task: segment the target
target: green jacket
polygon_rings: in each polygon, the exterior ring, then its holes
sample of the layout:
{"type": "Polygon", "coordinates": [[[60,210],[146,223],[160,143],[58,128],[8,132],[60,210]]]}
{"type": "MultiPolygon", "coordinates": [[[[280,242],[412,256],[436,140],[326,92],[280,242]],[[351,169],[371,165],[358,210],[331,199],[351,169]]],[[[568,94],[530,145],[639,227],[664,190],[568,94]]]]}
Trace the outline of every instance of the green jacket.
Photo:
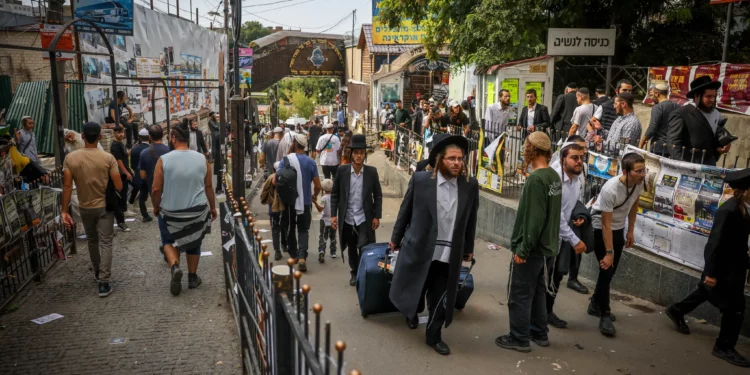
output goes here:
{"type": "Polygon", "coordinates": [[[542,255],[546,257],[556,256],[559,251],[559,224],[561,213],[562,186],[559,175],[552,168],[543,168],[535,171],[528,177],[524,185],[521,196],[511,240],[511,251],[522,259],[526,259],[531,255],[542,255]]]}
{"type": "Polygon", "coordinates": [[[410,129],[411,127],[411,122],[412,120],[408,109],[404,108],[405,109],[396,109],[394,116],[395,118],[395,125],[398,126],[402,123],[405,123],[405,127],[410,129]]]}

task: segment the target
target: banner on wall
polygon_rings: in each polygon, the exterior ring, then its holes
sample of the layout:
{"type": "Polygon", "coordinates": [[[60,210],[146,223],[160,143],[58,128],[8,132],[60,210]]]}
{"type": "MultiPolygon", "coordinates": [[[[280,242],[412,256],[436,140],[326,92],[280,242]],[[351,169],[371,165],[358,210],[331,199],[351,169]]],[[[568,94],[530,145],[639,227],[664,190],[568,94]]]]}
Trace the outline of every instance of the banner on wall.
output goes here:
{"type": "MultiPolygon", "coordinates": [[[[133,36],[115,35],[106,36],[115,53],[115,66],[110,68],[109,57],[82,55],[82,68],[84,81],[88,83],[111,83],[112,75],[116,75],[117,85],[145,85],[141,87],[117,87],[126,93],[128,107],[151,123],[151,111],[155,111],[157,121],[166,120],[166,108],[169,108],[170,114],[179,116],[203,109],[218,111],[218,84],[198,81],[189,81],[185,79],[219,79],[219,54],[226,51],[227,40],[225,35],[208,30],[193,23],[136,5],[133,36]],[[165,90],[153,80],[140,80],[136,78],[165,78],[167,85],[176,87],[168,88],[169,102],[165,100],[165,90]],[[214,85],[217,89],[201,88],[214,85]],[[159,34],[160,38],[148,37],[159,34]],[[155,108],[151,108],[153,97],[155,108]],[[190,38],[183,37],[190,34],[190,38]]],[[[89,120],[103,123],[109,103],[114,96],[109,86],[86,86],[85,99],[89,120]]],[[[81,50],[85,52],[107,52],[104,41],[98,33],[85,33],[79,33],[81,50]]]]}
{"type": "MultiPolygon", "coordinates": [[[[62,25],[48,24],[40,24],[40,39],[42,48],[49,48],[53,39],[62,27],[62,25]]],[[[73,43],[73,34],[71,30],[66,30],[59,40],[55,50],[67,50],[72,51],[74,50],[73,43]]],[[[69,61],[74,59],[75,54],[71,53],[57,52],[56,57],[57,61],[69,61]]],[[[48,52],[42,52],[43,59],[48,60],[50,59],[48,52]]]]}
{"type": "Polygon", "coordinates": [[[510,105],[511,111],[510,116],[508,120],[508,124],[511,125],[515,124],[517,119],[518,113],[518,97],[519,83],[519,79],[515,78],[511,78],[502,80],[501,84],[501,88],[509,91],[510,97],[510,105]]]}
{"type": "Polygon", "coordinates": [[[401,23],[398,27],[392,28],[381,22],[379,18],[379,12],[381,0],[372,0],[372,38],[373,44],[421,44],[425,37],[426,33],[422,25],[417,25],[410,19],[402,19],[401,23]]]}
{"type": "MultiPolygon", "coordinates": [[[[668,159],[628,145],[624,153],[637,152],[646,158],[646,170],[645,187],[639,199],[639,211],[635,226],[635,239],[638,247],[700,271],[704,265],[703,253],[718,207],[732,196],[732,191],[723,180],[726,170],[714,167],[668,159]]],[[[619,172],[596,177],[608,178],[618,176],[619,172]]],[[[594,169],[590,159],[590,172],[594,169]]]]}
{"type": "Polygon", "coordinates": [[[485,137],[484,131],[480,129],[480,136],[478,144],[482,154],[477,167],[477,173],[476,177],[478,181],[479,186],[485,189],[498,193],[502,193],[503,181],[502,177],[503,175],[505,160],[505,143],[508,135],[505,132],[491,142],[485,137]]]}
{"type": "MultiPolygon", "coordinates": [[[[693,80],[702,76],[709,76],[714,80],[722,80],[722,88],[718,91],[717,108],[733,112],[750,115],[750,64],[733,64],[724,63],[693,66],[655,67],[649,68],[649,88],[660,81],[668,81],[670,92],[669,96],[670,100],[682,105],[688,102],[686,95],[690,90],[689,83],[693,80]]],[[[643,104],[654,104],[650,98],[645,98],[643,104]]]]}
{"type": "MultiPolygon", "coordinates": [[[[75,17],[88,20],[93,22],[102,29],[105,34],[127,35],[133,36],[134,8],[133,0],[75,0],[75,17]]],[[[83,22],[79,22],[74,25],[77,32],[92,32],[96,33],[96,29],[89,24],[83,22]]]]}
{"type": "Polygon", "coordinates": [[[253,48],[239,48],[239,71],[240,89],[247,89],[251,88],[252,84],[253,51],[253,48]]]}

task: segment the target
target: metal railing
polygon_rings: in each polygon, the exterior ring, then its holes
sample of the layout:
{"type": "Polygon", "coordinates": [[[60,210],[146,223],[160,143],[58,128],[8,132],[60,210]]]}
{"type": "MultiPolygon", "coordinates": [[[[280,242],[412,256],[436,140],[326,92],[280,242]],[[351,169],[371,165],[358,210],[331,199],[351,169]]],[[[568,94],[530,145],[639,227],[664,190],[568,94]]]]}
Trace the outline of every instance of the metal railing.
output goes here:
{"type": "Polygon", "coordinates": [[[18,178],[14,179],[12,184],[5,186],[4,193],[0,198],[3,207],[0,212],[4,224],[0,231],[7,229],[3,234],[4,238],[0,246],[0,310],[8,306],[21,290],[33,281],[41,282],[49,269],[57,260],[66,258],[66,253],[76,254],[74,231],[66,229],[61,220],[61,192],[63,177],[62,168],[57,168],[40,179],[28,183],[28,190],[22,190],[22,180],[18,178]],[[10,217],[12,208],[18,217],[10,217]]]}
{"type": "MultiPolygon", "coordinates": [[[[310,306],[309,294],[312,288],[307,284],[301,285],[302,273],[294,270],[294,262],[291,258],[285,264],[275,265],[270,261],[269,254],[244,197],[235,200],[230,186],[225,185],[228,200],[220,204],[221,236],[227,298],[234,314],[241,346],[243,374],[311,374],[315,375],[330,374],[332,370],[339,375],[344,374],[344,352],[347,344],[339,340],[335,344],[335,359],[331,352],[331,323],[327,321],[321,331],[321,314],[323,306],[317,303],[310,306]],[[309,321],[310,307],[314,315],[312,333],[309,321]]],[[[360,374],[355,369],[349,374],[360,374]]]]}

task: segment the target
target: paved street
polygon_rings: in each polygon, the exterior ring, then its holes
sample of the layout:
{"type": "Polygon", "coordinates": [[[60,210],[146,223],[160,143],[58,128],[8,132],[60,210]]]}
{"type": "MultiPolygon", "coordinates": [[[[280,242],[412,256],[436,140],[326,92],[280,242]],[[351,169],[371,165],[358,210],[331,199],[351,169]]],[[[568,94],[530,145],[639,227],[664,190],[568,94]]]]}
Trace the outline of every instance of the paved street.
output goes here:
{"type": "MultiPolygon", "coordinates": [[[[326,258],[325,264],[318,264],[316,253],[319,229],[319,213],[313,215],[310,239],[310,255],[308,271],[301,280],[311,286],[311,303],[323,303],[323,319],[332,321],[332,338],[345,340],[347,369],[355,368],[366,374],[557,374],[561,373],[606,375],[639,374],[743,374],[747,372],[712,356],[710,352],[718,332],[717,327],[690,322],[694,334],[688,337],[676,333],[660,307],[642,300],[618,294],[611,307],[617,318],[618,335],[614,340],[603,337],[598,330],[598,319],[587,315],[588,298],[563,287],[556,308],[558,315],[570,323],[566,330],[550,329],[551,347],[541,348],[532,344],[532,353],[524,354],[501,349],[494,344],[495,337],[508,332],[508,311],[506,303],[506,290],[510,253],[506,250],[489,250],[485,241],[476,240],[475,290],[465,310],[456,314],[453,325],[443,331],[443,338],[451,346],[452,354],[447,357],[440,356],[424,343],[424,324],[417,330],[409,330],[401,314],[389,314],[363,319],[360,315],[355,289],[348,285],[348,265],[341,260],[326,258]]],[[[400,205],[400,199],[385,197],[381,227],[377,233],[379,242],[387,242],[400,205]]],[[[269,228],[267,209],[256,200],[252,204],[261,228],[269,228]]],[[[369,156],[369,164],[382,167],[382,155],[369,156]]],[[[750,353],[750,345],[743,339],[737,349],[743,353],[750,353]]],[[[585,282],[592,290],[594,284],[585,282]]],[[[392,194],[384,187],[387,196],[392,194]]],[[[270,232],[263,235],[270,239],[270,232]]]]}
{"type": "Polygon", "coordinates": [[[197,289],[187,290],[187,276],[183,280],[183,294],[174,298],[169,291],[169,271],[158,250],[159,233],[156,222],[144,223],[130,223],[131,233],[116,233],[112,284],[114,291],[108,298],[99,298],[84,239],[79,241],[79,253],[67,261],[57,263],[42,284],[29,286],[15,302],[19,306],[17,311],[0,316],[0,374],[241,374],[238,344],[233,317],[225,299],[223,272],[220,255],[220,240],[217,221],[213,225],[214,232],[204,243],[204,251],[212,251],[214,255],[201,258],[199,271],[204,283],[197,289]],[[30,320],[53,313],[62,314],[62,318],[40,326],[30,320]],[[111,343],[118,339],[125,341],[120,344],[111,343]]]}

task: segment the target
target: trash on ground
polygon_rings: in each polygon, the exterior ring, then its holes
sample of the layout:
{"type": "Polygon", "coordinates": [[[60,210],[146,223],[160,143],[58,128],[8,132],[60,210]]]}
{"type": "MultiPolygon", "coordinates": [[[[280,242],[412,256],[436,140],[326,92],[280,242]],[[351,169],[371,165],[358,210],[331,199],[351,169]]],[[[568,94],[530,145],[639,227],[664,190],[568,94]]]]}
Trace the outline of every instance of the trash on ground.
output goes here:
{"type": "Polygon", "coordinates": [[[63,316],[59,314],[55,313],[53,313],[36,319],[30,320],[33,322],[39,325],[45,324],[54,320],[62,318],[63,316]]]}
{"type": "Polygon", "coordinates": [[[502,247],[498,245],[494,244],[489,244],[488,247],[489,250],[500,250],[502,247]]]}

